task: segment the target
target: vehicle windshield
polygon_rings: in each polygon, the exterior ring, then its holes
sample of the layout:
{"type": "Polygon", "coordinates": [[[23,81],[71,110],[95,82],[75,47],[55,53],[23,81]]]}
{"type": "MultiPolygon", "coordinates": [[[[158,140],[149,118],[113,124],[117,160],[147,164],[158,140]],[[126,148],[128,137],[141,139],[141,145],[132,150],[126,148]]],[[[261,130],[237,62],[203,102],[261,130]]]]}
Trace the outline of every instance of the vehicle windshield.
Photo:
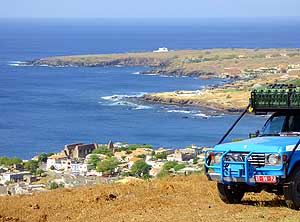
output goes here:
{"type": "Polygon", "coordinates": [[[279,114],[277,113],[270,117],[266,123],[263,129],[261,134],[262,136],[273,135],[300,135],[300,114],[279,114]]]}

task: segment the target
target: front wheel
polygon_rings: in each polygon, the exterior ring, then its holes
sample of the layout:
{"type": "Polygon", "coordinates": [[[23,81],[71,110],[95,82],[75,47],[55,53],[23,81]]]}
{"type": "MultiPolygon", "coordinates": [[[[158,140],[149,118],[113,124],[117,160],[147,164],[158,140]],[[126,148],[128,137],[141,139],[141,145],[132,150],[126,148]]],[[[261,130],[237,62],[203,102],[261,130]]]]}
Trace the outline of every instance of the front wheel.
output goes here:
{"type": "Polygon", "coordinates": [[[288,184],[284,187],[284,195],[286,203],[289,208],[299,210],[300,208],[300,170],[296,170],[292,175],[290,180],[288,184]]]}
{"type": "Polygon", "coordinates": [[[239,188],[238,186],[230,185],[226,185],[222,183],[218,183],[217,186],[219,192],[219,196],[223,202],[227,203],[228,204],[236,204],[241,203],[241,201],[245,193],[245,192],[240,189],[239,188]]]}

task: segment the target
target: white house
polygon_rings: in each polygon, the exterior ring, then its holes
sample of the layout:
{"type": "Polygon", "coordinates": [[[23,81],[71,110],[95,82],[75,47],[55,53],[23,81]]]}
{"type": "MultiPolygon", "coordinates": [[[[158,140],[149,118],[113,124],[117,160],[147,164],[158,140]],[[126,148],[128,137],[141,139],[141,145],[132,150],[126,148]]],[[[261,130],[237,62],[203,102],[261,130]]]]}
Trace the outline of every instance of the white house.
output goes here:
{"type": "Polygon", "coordinates": [[[82,173],[87,172],[91,169],[89,164],[79,162],[70,160],[65,158],[58,159],[54,159],[48,158],[47,162],[47,166],[46,168],[47,170],[51,169],[52,165],[56,170],[61,170],[68,171],[74,173],[82,173]]]}
{"type": "Polygon", "coordinates": [[[3,183],[11,181],[17,182],[19,181],[23,181],[24,176],[26,175],[30,175],[31,173],[28,171],[22,171],[24,172],[12,173],[3,173],[2,176],[2,181],[3,183]]]}
{"type": "Polygon", "coordinates": [[[160,48],[157,49],[159,50],[157,50],[152,51],[156,53],[159,52],[157,53],[162,52],[169,52],[168,48],[164,47],[160,48]]]}

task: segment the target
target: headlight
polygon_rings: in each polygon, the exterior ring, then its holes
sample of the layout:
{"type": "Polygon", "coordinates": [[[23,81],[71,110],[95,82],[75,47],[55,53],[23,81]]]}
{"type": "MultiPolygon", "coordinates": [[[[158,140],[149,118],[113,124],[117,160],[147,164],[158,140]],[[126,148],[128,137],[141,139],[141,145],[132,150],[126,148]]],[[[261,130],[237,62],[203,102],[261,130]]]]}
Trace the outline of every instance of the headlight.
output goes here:
{"type": "Polygon", "coordinates": [[[281,164],[281,158],[280,154],[269,154],[266,158],[266,164],[273,165],[277,165],[281,164]]]}
{"type": "Polygon", "coordinates": [[[221,159],[222,153],[211,153],[211,157],[212,163],[217,164],[219,164],[221,159]]]}

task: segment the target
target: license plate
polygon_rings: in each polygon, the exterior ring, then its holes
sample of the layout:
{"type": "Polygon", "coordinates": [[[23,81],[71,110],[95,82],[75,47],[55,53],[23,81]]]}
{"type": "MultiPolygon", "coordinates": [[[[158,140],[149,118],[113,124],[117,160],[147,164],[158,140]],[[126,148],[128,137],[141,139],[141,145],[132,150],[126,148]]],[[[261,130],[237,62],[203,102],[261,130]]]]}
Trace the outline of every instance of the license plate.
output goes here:
{"type": "Polygon", "coordinates": [[[263,175],[255,175],[255,181],[258,183],[275,183],[277,182],[276,177],[277,176],[263,175]]]}

